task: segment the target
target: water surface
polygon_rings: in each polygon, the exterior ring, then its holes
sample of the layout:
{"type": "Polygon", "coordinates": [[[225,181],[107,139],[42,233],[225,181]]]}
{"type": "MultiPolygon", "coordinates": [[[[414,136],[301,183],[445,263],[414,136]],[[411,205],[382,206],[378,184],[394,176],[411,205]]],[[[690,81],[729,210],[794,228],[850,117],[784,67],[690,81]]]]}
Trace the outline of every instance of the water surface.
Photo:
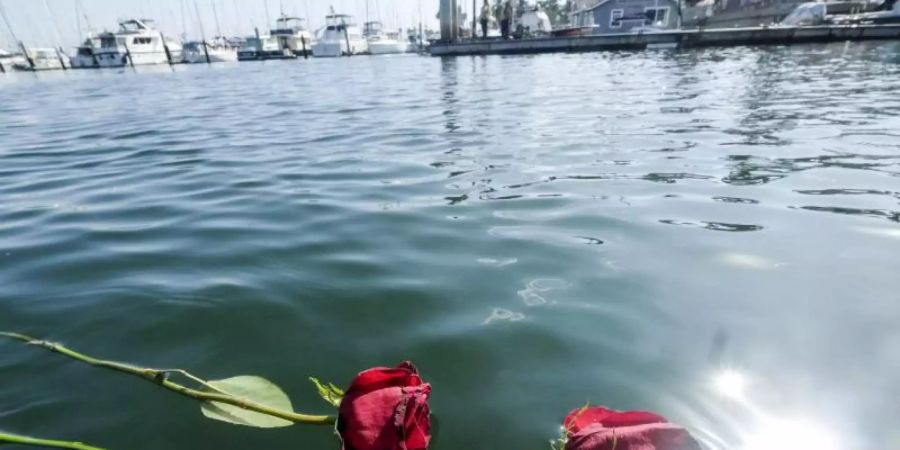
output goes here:
{"type": "MultiPolygon", "coordinates": [[[[900,46],[896,42],[700,50],[675,53],[604,53],[446,59],[399,57],[329,60],[0,76],[0,327],[46,337],[99,356],[156,366],[182,367],[211,378],[258,373],[286,389],[299,411],[328,412],[305,379],[311,375],[346,385],[358,369],[412,359],[435,386],[432,405],[441,423],[434,449],[545,450],[567,411],[587,403],[657,411],[691,428],[712,449],[733,449],[760,437],[760,416],[783,418],[838,435],[843,449],[900,449],[900,278],[900,46]],[[725,398],[713,389],[716,375],[726,369],[744,374],[744,399],[725,398]]],[[[76,439],[119,450],[336,448],[327,428],[257,430],[206,421],[194,403],[140,381],[10,343],[0,343],[0,429],[27,434],[76,439]]]]}

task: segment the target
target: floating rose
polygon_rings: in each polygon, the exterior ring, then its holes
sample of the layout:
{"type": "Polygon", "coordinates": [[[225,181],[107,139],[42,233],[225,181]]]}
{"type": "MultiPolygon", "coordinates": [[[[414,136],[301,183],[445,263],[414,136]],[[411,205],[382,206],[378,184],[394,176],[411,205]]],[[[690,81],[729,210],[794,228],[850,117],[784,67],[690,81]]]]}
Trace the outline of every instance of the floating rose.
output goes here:
{"type": "Polygon", "coordinates": [[[663,417],[655,413],[639,411],[622,412],[600,407],[587,407],[572,411],[565,419],[566,441],[565,450],[701,450],[699,443],[683,428],[669,422],[663,417]]]}
{"type": "Polygon", "coordinates": [[[343,450],[427,450],[430,438],[430,415],[428,402],[431,386],[423,381],[413,363],[405,362],[394,368],[373,368],[360,373],[354,380],[340,403],[338,424],[337,428],[343,442],[343,450]]]}

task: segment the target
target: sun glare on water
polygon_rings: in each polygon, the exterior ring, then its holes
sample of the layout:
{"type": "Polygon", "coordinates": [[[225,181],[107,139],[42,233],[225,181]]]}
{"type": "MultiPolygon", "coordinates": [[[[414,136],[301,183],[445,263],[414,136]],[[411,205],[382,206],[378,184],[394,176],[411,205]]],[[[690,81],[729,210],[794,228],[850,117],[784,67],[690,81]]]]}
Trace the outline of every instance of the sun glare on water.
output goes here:
{"type": "Polygon", "coordinates": [[[713,378],[712,387],[716,393],[735,402],[755,418],[743,434],[738,450],[843,450],[840,435],[832,429],[804,416],[794,417],[771,414],[753,403],[752,396],[747,391],[747,377],[737,370],[729,369],[716,374],[713,378]]]}
{"type": "Polygon", "coordinates": [[[744,440],[741,450],[844,450],[839,443],[839,438],[834,432],[819,424],[802,418],[776,418],[770,417],[761,421],[760,426],[744,440]]]}

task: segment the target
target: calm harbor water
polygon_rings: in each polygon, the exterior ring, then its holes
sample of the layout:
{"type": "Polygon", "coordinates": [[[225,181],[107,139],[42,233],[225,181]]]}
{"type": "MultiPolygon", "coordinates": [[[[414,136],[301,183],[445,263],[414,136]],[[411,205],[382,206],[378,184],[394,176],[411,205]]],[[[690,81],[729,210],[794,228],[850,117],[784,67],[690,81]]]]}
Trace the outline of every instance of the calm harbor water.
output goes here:
{"type": "MultiPolygon", "coordinates": [[[[153,366],[182,367],[211,378],[258,373],[286,389],[298,411],[328,412],[306,380],[311,375],[346,385],[358,369],[412,359],[435,387],[432,404],[440,423],[434,449],[546,450],[566,412],[587,403],[657,411],[688,427],[712,449],[777,448],[761,443],[781,427],[827,439],[838,449],[900,449],[900,277],[900,44],[853,43],[845,45],[715,49],[675,53],[608,53],[445,59],[390,57],[67,73],[0,76],[0,327],[46,337],[95,355],[153,366]]],[[[127,376],[99,371],[42,351],[0,341],[0,430],[80,440],[118,450],[337,448],[329,430],[320,428],[248,429],[205,420],[194,403],[127,376]]]]}

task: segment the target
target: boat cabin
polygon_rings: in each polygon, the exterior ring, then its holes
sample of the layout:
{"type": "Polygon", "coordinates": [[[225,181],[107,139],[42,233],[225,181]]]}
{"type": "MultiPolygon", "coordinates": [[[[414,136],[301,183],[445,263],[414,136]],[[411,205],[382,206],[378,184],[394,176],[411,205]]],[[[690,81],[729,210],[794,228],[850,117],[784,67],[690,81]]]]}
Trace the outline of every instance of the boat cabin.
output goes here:
{"type": "Polygon", "coordinates": [[[155,29],[155,22],[151,19],[130,19],[128,20],[122,21],[119,23],[120,29],[122,33],[139,33],[155,29]]]}
{"type": "Polygon", "coordinates": [[[355,25],[353,21],[353,17],[349,15],[343,14],[333,14],[326,16],[326,31],[343,31],[345,27],[351,27],[355,25]]]}
{"type": "Polygon", "coordinates": [[[366,22],[364,26],[363,34],[367,37],[371,37],[379,35],[383,32],[383,23],[376,21],[372,21],[370,22],[366,22]]]}
{"type": "Polygon", "coordinates": [[[292,36],[307,30],[305,23],[305,19],[296,17],[281,16],[276,22],[276,27],[270,31],[270,35],[290,35],[292,36]]]}

